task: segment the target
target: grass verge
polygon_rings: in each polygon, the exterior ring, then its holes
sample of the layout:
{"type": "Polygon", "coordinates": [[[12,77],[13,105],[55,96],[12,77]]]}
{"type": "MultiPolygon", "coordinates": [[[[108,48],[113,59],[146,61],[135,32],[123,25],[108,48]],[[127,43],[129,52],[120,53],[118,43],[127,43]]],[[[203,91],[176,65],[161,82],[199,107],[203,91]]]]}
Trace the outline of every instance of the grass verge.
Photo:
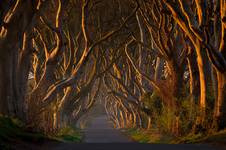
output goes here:
{"type": "Polygon", "coordinates": [[[207,134],[199,134],[193,135],[195,134],[190,134],[186,136],[179,138],[175,139],[170,143],[177,144],[184,143],[189,144],[204,143],[212,145],[217,146],[223,149],[226,149],[226,130],[221,130],[223,131],[207,134]]]}
{"type": "Polygon", "coordinates": [[[43,143],[49,143],[53,142],[57,143],[62,142],[81,142],[82,136],[81,132],[77,129],[72,127],[67,127],[63,128],[58,132],[54,135],[48,136],[41,133],[32,132],[26,129],[22,122],[17,119],[6,117],[0,116],[0,149],[4,149],[8,150],[9,149],[13,149],[14,146],[15,148],[15,144],[33,146],[31,147],[38,145],[37,146],[43,143]]]}
{"type": "Polygon", "coordinates": [[[169,135],[165,135],[161,134],[156,130],[151,129],[151,130],[142,129],[132,128],[127,130],[127,134],[134,140],[140,143],[169,143],[173,138],[173,137],[169,135]]]}
{"type": "Polygon", "coordinates": [[[134,140],[140,143],[155,143],[174,144],[208,144],[212,145],[217,146],[223,149],[226,149],[226,129],[219,132],[211,133],[207,135],[208,134],[190,134],[185,136],[179,137],[174,137],[171,135],[161,134],[156,130],[150,130],[131,128],[133,129],[127,129],[126,133],[134,140]]]}
{"type": "Polygon", "coordinates": [[[57,136],[55,136],[57,140],[65,142],[82,142],[82,132],[77,128],[70,126],[60,129],[60,131],[55,135],[57,136]]]}

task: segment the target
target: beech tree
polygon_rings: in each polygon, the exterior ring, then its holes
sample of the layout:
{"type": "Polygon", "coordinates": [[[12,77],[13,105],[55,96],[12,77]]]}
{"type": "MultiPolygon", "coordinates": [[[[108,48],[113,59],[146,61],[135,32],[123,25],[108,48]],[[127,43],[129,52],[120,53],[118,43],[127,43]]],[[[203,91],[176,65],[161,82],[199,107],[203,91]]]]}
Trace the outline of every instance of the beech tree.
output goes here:
{"type": "MultiPolygon", "coordinates": [[[[225,84],[224,79],[224,62],[225,60],[223,55],[225,47],[225,35],[224,37],[225,29],[225,20],[224,22],[225,14],[225,1],[224,0],[220,1],[198,1],[192,2],[175,1],[177,2],[164,1],[171,12],[175,20],[189,38],[195,48],[196,53],[198,57],[198,61],[200,77],[200,84],[201,94],[205,93],[204,81],[205,75],[201,72],[203,72],[201,66],[203,66],[202,58],[200,49],[205,49],[207,52],[210,60],[214,66],[216,70],[217,74],[218,86],[218,93],[214,116],[218,123],[220,129],[225,127],[224,114],[225,116],[224,107],[224,100],[223,96],[225,84]],[[191,14],[197,14],[197,19],[191,14]],[[214,9],[216,13],[213,13],[212,9],[214,9]]],[[[205,109],[205,101],[204,99],[205,95],[202,95],[200,99],[200,103],[201,109],[205,109]]]]}
{"type": "Polygon", "coordinates": [[[178,136],[189,132],[193,130],[199,132],[207,131],[210,127],[219,130],[224,129],[226,125],[225,97],[226,91],[225,72],[226,68],[225,51],[225,0],[193,0],[189,1],[179,0],[155,0],[151,1],[137,0],[112,0],[106,1],[92,0],[72,0],[68,1],[58,0],[37,0],[33,1],[25,0],[8,1],[2,0],[0,4],[0,93],[0,114],[8,116],[17,117],[25,122],[27,126],[35,130],[41,130],[47,134],[52,133],[69,124],[73,124],[93,107],[98,98],[104,101],[106,112],[117,128],[130,128],[135,127],[147,129],[156,128],[178,136]]]}

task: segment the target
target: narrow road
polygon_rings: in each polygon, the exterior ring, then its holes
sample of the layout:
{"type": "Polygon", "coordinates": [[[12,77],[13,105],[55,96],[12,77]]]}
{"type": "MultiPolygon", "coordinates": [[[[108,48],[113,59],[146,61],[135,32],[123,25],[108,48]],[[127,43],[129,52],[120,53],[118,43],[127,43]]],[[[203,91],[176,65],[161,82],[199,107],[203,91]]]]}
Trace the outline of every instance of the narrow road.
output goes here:
{"type": "Polygon", "coordinates": [[[114,128],[108,119],[106,115],[103,115],[92,119],[89,125],[85,130],[84,128],[84,135],[85,133],[84,142],[87,143],[127,143],[132,142],[129,138],[124,135],[118,130],[114,128]]]}
{"type": "Polygon", "coordinates": [[[120,130],[114,129],[110,122],[108,120],[106,116],[102,115],[101,116],[97,116],[92,119],[86,129],[84,129],[84,133],[85,135],[84,139],[84,143],[62,143],[55,145],[50,146],[41,149],[46,150],[44,149],[53,150],[217,150],[217,149],[207,145],[197,144],[199,145],[183,144],[172,145],[168,144],[144,144],[133,142],[127,137],[122,133],[121,134],[120,130]]]}

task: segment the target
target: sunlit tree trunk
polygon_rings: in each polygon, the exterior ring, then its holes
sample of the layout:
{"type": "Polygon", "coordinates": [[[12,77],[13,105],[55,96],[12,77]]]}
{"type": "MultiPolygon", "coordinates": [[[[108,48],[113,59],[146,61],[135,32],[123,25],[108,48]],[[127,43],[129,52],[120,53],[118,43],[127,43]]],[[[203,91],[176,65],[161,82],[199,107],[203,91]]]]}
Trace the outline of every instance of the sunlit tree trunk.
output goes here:
{"type": "Polygon", "coordinates": [[[164,67],[164,63],[163,60],[159,57],[156,58],[155,74],[154,78],[156,81],[162,78],[161,77],[164,67]]]}
{"type": "Polygon", "coordinates": [[[203,60],[201,52],[200,44],[197,40],[196,46],[195,44],[195,48],[197,56],[197,61],[199,72],[200,89],[200,98],[199,102],[200,108],[200,113],[201,121],[202,123],[205,119],[206,115],[206,83],[205,74],[203,60]]]}
{"type": "MultiPolygon", "coordinates": [[[[193,22],[195,22],[191,16],[190,17],[191,12],[187,11],[188,10],[184,8],[184,5],[189,6],[185,4],[189,4],[186,2],[181,2],[180,5],[180,11],[176,11],[178,7],[174,5],[174,2],[166,0],[164,0],[164,1],[171,12],[174,19],[176,21],[183,31],[189,38],[195,49],[195,51],[197,55],[197,61],[199,73],[200,87],[200,104],[199,102],[200,110],[200,116],[202,124],[205,119],[206,111],[206,83],[204,67],[205,67],[204,64],[203,57],[201,52],[202,46],[200,41],[201,37],[200,36],[192,27],[192,25],[196,25],[196,26],[198,25],[193,22]]],[[[199,24],[201,25],[204,23],[202,17],[203,17],[201,13],[203,11],[199,9],[201,8],[198,9],[199,17],[199,24]]]]}
{"type": "Polygon", "coordinates": [[[195,116],[194,114],[196,110],[195,107],[197,104],[198,106],[198,100],[200,91],[199,76],[198,68],[194,54],[194,52],[191,52],[191,55],[190,53],[187,59],[189,72],[189,85],[190,91],[189,89],[190,95],[190,107],[189,118],[191,121],[194,120],[195,116]]]}
{"type": "Polygon", "coordinates": [[[215,103],[214,120],[214,127],[218,130],[220,130],[226,127],[226,117],[225,119],[226,113],[226,80],[225,75],[219,72],[217,72],[218,88],[217,98],[215,103]]]}

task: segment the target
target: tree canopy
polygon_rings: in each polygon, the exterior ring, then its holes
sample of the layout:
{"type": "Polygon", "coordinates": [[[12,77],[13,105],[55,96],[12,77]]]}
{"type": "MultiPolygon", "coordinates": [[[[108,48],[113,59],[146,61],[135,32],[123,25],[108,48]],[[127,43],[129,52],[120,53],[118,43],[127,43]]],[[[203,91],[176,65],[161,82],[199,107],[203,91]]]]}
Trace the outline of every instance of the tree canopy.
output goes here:
{"type": "Polygon", "coordinates": [[[151,0],[59,0],[0,0],[0,114],[17,117],[35,130],[51,133],[61,128],[66,124],[73,124],[94,105],[97,100],[101,99],[104,104],[107,114],[118,128],[128,128],[135,127],[142,128],[157,128],[161,130],[178,136],[192,132],[204,132],[211,129],[220,130],[226,128],[226,56],[225,52],[226,0],[151,0]]]}

